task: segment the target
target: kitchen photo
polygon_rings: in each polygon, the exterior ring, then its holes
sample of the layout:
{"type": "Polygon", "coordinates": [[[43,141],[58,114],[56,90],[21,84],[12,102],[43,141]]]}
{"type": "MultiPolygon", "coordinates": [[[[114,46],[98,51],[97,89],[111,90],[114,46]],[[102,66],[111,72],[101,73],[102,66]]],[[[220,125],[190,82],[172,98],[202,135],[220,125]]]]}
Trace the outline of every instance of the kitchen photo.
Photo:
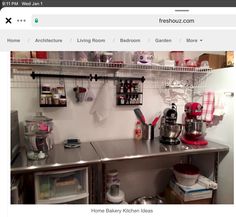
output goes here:
{"type": "Polygon", "coordinates": [[[190,204],[234,204],[234,100],[235,72],[233,51],[11,51],[11,137],[10,188],[11,204],[190,204]]]}

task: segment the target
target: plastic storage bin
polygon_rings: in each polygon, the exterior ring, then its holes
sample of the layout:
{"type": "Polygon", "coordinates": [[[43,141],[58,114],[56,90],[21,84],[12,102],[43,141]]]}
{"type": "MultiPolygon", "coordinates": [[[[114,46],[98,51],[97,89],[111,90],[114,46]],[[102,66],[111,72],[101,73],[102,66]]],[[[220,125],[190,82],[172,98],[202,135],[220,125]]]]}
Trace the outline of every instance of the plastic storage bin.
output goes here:
{"type": "Polygon", "coordinates": [[[35,199],[36,203],[48,204],[57,203],[68,203],[73,201],[77,201],[83,199],[88,202],[89,193],[88,190],[88,168],[79,168],[81,169],[67,170],[56,171],[41,173],[35,173],[35,199]]]}

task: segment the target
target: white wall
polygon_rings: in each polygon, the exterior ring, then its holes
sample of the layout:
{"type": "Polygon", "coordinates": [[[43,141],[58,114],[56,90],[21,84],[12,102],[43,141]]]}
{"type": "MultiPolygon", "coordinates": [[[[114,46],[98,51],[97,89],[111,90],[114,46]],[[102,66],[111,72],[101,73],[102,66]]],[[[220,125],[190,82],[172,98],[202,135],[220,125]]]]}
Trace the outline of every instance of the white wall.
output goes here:
{"type": "MultiPolygon", "coordinates": [[[[217,203],[233,203],[234,199],[234,163],[233,165],[234,159],[234,131],[235,133],[234,124],[234,104],[235,100],[234,97],[226,97],[226,113],[221,121],[215,126],[207,128],[207,139],[218,142],[225,145],[229,146],[229,153],[225,156],[220,164],[219,169],[219,175],[218,179],[219,189],[217,192],[217,203]]],[[[236,76],[235,72],[235,68],[228,68],[224,69],[213,70],[215,71],[207,77],[207,79],[200,84],[206,87],[205,90],[220,91],[224,92],[233,91],[235,92],[236,76]]]]}

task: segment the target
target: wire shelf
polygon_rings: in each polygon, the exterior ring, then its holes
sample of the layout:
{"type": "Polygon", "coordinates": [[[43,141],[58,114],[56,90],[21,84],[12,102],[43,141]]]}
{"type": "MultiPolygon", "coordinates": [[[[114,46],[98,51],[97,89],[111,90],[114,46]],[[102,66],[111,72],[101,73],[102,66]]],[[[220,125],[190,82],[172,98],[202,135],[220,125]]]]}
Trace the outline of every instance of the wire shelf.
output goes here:
{"type": "Polygon", "coordinates": [[[14,66],[35,67],[33,66],[50,67],[58,67],[79,68],[99,69],[116,70],[135,70],[164,72],[176,72],[197,73],[207,73],[211,72],[212,68],[194,67],[184,67],[174,66],[176,67],[169,66],[151,65],[131,64],[115,63],[93,62],[84,62],[68,60],[64,60],[42,59],[13,59],[12,57],[11,61],[11,65],[14,66]]]}

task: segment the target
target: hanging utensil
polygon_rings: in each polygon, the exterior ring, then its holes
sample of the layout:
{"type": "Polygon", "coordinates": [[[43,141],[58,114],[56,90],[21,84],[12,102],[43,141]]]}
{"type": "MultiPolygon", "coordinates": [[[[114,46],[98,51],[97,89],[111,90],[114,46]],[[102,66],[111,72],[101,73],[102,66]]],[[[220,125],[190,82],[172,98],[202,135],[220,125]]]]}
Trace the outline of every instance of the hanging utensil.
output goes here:
{"type": "Polygon", "coordinates": [[[145,118],[143,114],[139,108],[135,108],[137,109],[134,109],[134,111],[137,117],[142,123],[142,124],[146,124],[146,122],[145,118]]]}
{"type": "Polygon", "coordinates": [[[83,102],[84,101],[84,97],[86,92],[86,88],[81,87],[77,86],[78,87],[73,88],[74,93],[75,91],[75,96],[77,100],[77,102],[83,102]]]}
{"type": "Polygon", "coordinates": [[[154,127],[155,127],[161,116],[161,112],[159,112],[157,117],[153,120],[151,125],[154,127]]]}
{"type": "Polygon", "coordinates": [[[93,101],[95,97],[91,87],[91,81],[89,81],[88,84],[87,91],[85,97],[85,101],[93,101]]]}

